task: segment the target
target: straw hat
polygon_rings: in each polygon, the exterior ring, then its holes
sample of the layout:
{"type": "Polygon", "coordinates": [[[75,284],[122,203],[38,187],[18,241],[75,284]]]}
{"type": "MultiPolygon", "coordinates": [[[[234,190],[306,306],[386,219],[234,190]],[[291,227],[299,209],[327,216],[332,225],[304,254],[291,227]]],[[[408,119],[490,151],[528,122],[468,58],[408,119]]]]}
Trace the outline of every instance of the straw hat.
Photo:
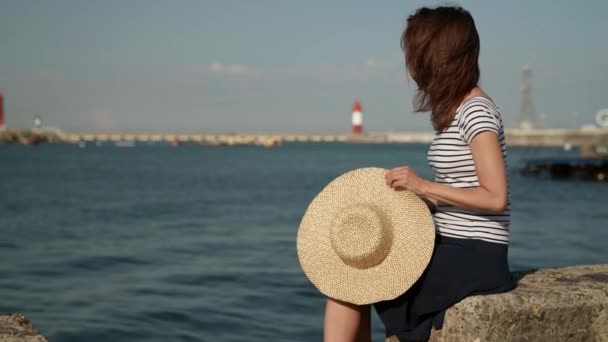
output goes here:
{"type": "Polygon", "coordinates": [[[422,274],[430,260],[434,246],[435,231],[431,215],[425,203],[415,194],[408,190],[397,191],[386,185],[385,176],[388,170],[380,168],[361,168],[346,173],[331,181],[311,202],[304,215],[297,234],[297,249],[299,260],[305,274],[322,293],[329,297],[354,304],[363,305],[396,298],[410,288],[422,274]]]}

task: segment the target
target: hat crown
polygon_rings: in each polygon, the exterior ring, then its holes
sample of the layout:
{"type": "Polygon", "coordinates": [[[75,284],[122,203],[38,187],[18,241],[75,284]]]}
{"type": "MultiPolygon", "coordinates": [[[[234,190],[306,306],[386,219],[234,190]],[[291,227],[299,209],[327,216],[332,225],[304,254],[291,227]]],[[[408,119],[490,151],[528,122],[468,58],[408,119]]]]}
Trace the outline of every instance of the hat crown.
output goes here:
{"type": "Polygon", "coordinates": [[[331,227],[331,245],[335,252],[345,264],[356,268],[363,269],[370,268],[379,264],[384,260],[389,253],[392,242],[392,231],[390,223],[388,219],[376,205],[364,203],[351,205],[338,212],[331,227]]]}

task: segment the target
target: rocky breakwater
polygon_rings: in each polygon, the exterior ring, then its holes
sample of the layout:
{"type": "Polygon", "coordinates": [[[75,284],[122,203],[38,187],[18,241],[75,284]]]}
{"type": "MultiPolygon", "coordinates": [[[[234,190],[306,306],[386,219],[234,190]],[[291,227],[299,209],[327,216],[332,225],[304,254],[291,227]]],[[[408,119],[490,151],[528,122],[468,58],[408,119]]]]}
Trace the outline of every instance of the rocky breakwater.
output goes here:
{"type": "Polygon", "coordinates": [[[42,143],[54,143],[63,142],[62,137],[58,134],[54,132],[48,132],[33,130],[0,130],[0,144],[21,143],[21,144],[34,145],[42,143]]]}
{"type": "MultiPolygon", "coordinates": [[[[453,341],[487,342],[496,341],[506,342],[511,341],[545,341],[549,342],[564,341],[575,342],[608,341],[608,264],[545,269],[513,273],[518,279],[518,287],[511,292],[493,295],[468,297],[447,311],[443,328],[432,332],[430,341],[438,342],[453,341]]],[[[396,337],[390,337],[387,341],[397,342],[396,337]]]]}
{"type": "Polygon", "coordinates": [[[46,338],[40,334],[24,316],[17,314],[10,314],[6,315],[0,315],[0,342],[48,342],[46,338]]]}

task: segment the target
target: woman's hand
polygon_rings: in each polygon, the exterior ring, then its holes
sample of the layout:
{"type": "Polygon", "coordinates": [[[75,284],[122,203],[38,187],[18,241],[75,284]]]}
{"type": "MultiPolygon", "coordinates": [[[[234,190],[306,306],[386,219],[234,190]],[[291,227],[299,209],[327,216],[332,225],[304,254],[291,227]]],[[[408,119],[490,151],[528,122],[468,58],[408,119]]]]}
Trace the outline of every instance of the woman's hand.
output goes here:
{"type": "Polygon", "coordinates": [[[420,196],[425,196],[426,194],[429,182],[416,174],[413,170],[406,166],[394,168],[388,171],[385,177],[387,185],[396,190],[403,189],[408,189],[420,196]]]}

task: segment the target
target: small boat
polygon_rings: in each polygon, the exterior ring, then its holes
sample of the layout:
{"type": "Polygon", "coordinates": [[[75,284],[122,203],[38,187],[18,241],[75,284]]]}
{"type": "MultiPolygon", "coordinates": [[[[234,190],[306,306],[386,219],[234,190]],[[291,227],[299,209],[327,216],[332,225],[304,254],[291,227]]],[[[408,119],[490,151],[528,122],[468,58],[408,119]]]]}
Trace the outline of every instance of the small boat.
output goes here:
{"type": "Polygon", "coordinates": [[[278,139],[271,139],[267,141],[266,141],[263,146],[268,148],[275,147],[281,147],[282,145],[282,140],[278,139]]]}
{"type": "Polygon", "coordinates": [[[39,145],[42,141],[42,139],[38,137],[30,137],[25,140],[25,143],[26,145],[35,146],[39,145]]]}
{"type": "Polygon", "coordinates": [[[261,140],[255,142],[255,145],[264,147],[268,148],[277,147],[281,147],[283,143],[282,139],[278,138],[269,138],[261,140]]]}

